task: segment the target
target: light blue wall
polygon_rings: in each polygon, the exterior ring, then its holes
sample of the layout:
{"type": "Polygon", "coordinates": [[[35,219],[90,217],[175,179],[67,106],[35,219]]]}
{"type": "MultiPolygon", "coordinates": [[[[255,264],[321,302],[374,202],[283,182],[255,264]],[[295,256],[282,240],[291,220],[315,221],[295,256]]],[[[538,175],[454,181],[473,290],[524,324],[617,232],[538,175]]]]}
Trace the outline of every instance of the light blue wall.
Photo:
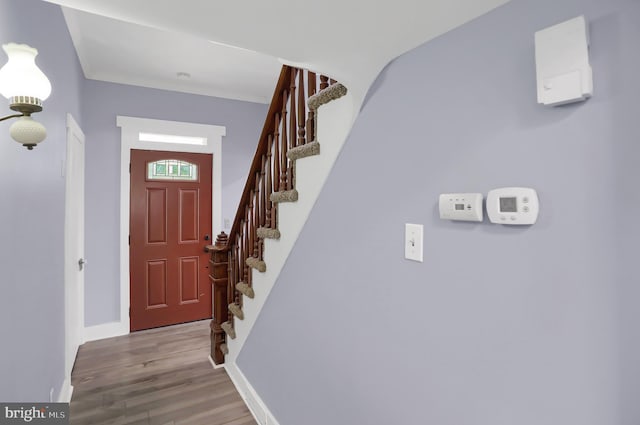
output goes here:
{"type": "Polygon", "coordinates": [[[0,43],[15,42],[26,43],[39,49],[38,63],[51,80],[54,92],[45,103],[45,111],[34,117],[47,127],[48,138],[31,152],[11,140],[7,132],[11,121],[0,123],[0,182],[4,205],[0,210],[0,260],[2,293],[0,303],[0,401],[48,401],[50,388],[54,388],[56,398],[63,381],[64,367],[64,286],[63,278],[64,216],[64,180],[62,173],[66,149],[66,112],[73,113],[86,134],[86,256],[90,260],[85,275],[86,297],[86,324],[92,325],[116,321],[119,313],[119,263],[118,243],[120,130],[116,126],[116,114],[220,125],[227,126],[227,135],[223,140],[223,217],[233,218],[267,109],[267,105],[221,99],[84,80],[60,7],[38,0],[0,0],[0,43]]]}
{"type": "Polygon", "coordinates": [[[400,57],[379,76],[342,152],[237,362],[282,425],[348,424],[531,425],[638,425],[640,296],[637,271],[640,209],[639,135],[640,1],[634,0],[515,0],[503,7],[400,57]],[[536,104],[533,32],[584,13],[591,25],[595,96],[584,104],[549,109],[536,104]],[[440,221],[437,212],[438,193],[457,191],[482,192],[509,185],[536,187],[541,200],[541,214],[536,226],[522,228],[440,221]],[[425,263],[403,260],[404,223],[424,223],[425,263]]]}
{"type": "MultiPolygon", "coordinates": [[[[63,274],[64,180],[62,170],[66,149],[66,115],[69,111],[82,124],[80,88],[83,77],[60,8],[38,0],[0,0],[0,43],[16,42],[29,44],[39,50],[37,63],[50,79],[53,87],[51,96],[44,104],[46,110],[33,116],[47,127],[48,137],[32,151],[28,151],[10,138],[8,129],[12,121],[0,122],[0,192],[3,196],[0,211],[0,354],[0,401],[48,401],[50,388],[55,388],[56,398],[63,381],[64,367],[64,289],[63,274]]],[[[5,99],[1,98],[0,116],[10,113],[5,99]]],[[[0,61],[3,65],[7,59],[2,51],[0,61]]]]}
{"type": "Polygon", "coordinates": [[[233,220],[250,165],[267,112],[268,105],[108,83],[86,80],[83,89],[83,100],[86,105],[84,130],[87,138],[86,149],[86,253],[89,262],[86,270],[85,285],[86,302],[85,307],[85,325],[90,326],[119,321],[120,307],[119,259],[120,163],[120,130],[116,125],[116,116],[120,115],[226,126],[226,135],[223,139],[222,190],[223,216],[233,220]]]}

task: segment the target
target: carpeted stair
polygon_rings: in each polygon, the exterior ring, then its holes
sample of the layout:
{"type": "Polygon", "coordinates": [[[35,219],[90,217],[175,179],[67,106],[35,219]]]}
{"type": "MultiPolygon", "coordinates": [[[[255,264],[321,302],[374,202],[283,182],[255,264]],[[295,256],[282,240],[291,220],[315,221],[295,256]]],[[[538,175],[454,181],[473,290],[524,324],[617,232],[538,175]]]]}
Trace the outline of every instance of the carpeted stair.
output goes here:
{"type": "MultiPolygon", "coordinates": [[[[347,91],[346,87],[339,83],[330,86],[314,95],[308,99],[308,105],[317,118],[317,109],[321,106],[346,95],[347,91]]],[[[287,152],[287,156],[290,160],[295,161],[308,157],[320,154],[320,144],[316,137],[316,130],[314,127],[314,140],[301,146],[291,149],[287,152]]],[[[272,193],[270,199],[273,203],[297,202],[298,198],[298,193],[295,188],[291,190],[272,193]]],[[[281,236],[279,229],[261,227],[257,229],[257,238],[279,240],[281,236]]],[[[246,261],[246,265],[262,273],[266,272],[266,263],[254,257],[249,257],[246,261]]],[[[240,282],[236,284],[236,290],[248,298],[253,299],[255,295],[254,291],[246,282],[240,282]]],[[[229,313],[240,320],[244,320],[244,313],[240,305],[236,303],[233,303],[228,306],[229,313]]],[[[231,319],[220,326],[231,339],[236,339],[236,333],[231,319]]],[[[228,354],[228,346],[224,343],[220,348],[225,355],[228,354]]]]}

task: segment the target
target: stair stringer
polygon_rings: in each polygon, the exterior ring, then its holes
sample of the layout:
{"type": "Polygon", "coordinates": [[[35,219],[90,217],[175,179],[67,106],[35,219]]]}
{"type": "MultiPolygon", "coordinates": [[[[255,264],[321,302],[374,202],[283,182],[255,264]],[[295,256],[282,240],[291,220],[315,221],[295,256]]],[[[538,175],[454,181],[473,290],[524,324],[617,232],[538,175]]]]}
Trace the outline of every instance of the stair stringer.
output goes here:
{"type": "Polygon", "coordinates": [[[345,96],[320,106],[316,112],[316,139],[320,145],[320,154],[296,161],[296,187],[300,198],[295,202],[278,204],[278,226],[281,236],[279,240],[265,239],[263,258],[267,266],[265,273],[252,270],[252,284],[255,294],[253,300],[245,296],[243,302],[244,320],[234,319],[235,339],[227,338],[227,345],[229,352],[225,357],[225,364],[237,369],[236,360],[253,326],[258,319],[260,312],[284,265],[319,195],[355,120],[356,113],[354,99],[348,92],[345,96]]]}

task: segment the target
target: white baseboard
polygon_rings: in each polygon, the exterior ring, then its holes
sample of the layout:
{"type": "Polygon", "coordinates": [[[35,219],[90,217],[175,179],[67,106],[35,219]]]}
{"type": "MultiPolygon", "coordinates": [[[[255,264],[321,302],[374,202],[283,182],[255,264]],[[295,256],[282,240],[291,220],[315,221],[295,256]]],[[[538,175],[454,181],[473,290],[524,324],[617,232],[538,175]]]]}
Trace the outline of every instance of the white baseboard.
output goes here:
{"type": "Polygon", "coordinates": [[[243,400],[259,425],[279,425],[279,424],[264,402],[259,396],[242,372],[235,363],[225,363],[224,366],[228,374],[243,400]]]}
{"type": "Polygon", "coordinates": [[[69,379],[65,379],[61,388],[57,402],[62,403],[70,403],[72,396],[74,387],[71,385],[71,381],[69,379]]]}
{"type": "Polygon", "coordinates": [[[88,327],[85,327],[84,332],[84,342],[94,341],[118,336],[126,335],[130,333],[129,324],[130,323],[114,322],[88,327]]]}
{"type": "Polygon", "coordinates": [[[224,368],[224,364],[218,364],[220,365],[215,364],[215,363],[211,356],[208,356],[208,359],[214,369],[217,369],[224,368]]]}

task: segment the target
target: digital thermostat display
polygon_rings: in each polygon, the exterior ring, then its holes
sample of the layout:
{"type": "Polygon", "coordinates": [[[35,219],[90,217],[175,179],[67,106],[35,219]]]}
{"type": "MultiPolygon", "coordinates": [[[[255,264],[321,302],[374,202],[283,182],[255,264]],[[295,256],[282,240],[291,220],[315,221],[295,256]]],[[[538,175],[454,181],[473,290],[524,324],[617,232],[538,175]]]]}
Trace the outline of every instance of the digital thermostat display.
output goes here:
{"type": "Polygon", "coordinates": [[[515,197],[501,197],[500,200],[500,212],[507,213],[512,213],[517,212],[517,198],[515,197]]]}
{"type": "Polygon", "coordinates": [[[480,193],[448,193],[439,195],[439,206],[440,218],[445,220],[483,222],[483,195],[480,193]]]}
{"type": "Polygon", "coordinates": [[[530,225],[535,223],[537,219],[539,211],[539,203],[537,193],[534,189],[530,188],[516,187],[508,187],[491,190],[487,196],[486,203],[487,213],[491,222],[493,223],[509,225],[530,225]]]}

